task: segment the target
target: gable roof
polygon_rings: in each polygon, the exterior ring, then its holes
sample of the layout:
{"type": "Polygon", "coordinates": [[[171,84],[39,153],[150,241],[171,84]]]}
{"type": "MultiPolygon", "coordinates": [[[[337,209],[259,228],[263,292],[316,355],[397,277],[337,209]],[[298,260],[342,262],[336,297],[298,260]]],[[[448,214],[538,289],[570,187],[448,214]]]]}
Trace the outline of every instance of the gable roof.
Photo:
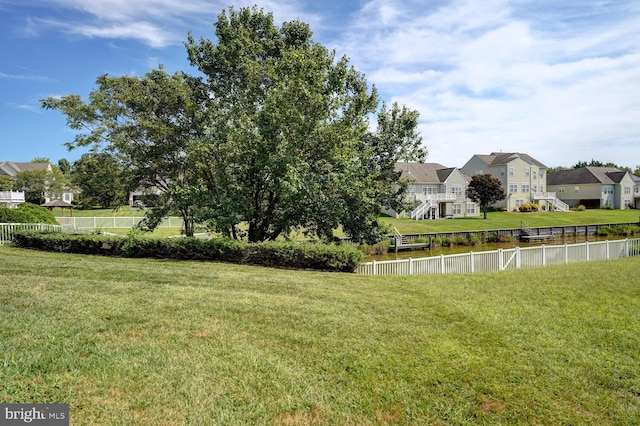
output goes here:
{"type": "Polygon", "coordinates": [[[582,168],[556,171],[547,177],[547,185],[582,184],[611,184],[620,183],[627,173],[616,168],[604,167],[589,167],[591,166],[582,168]]]}
{"type": "Polygon", "coordinates": [[[0,175],[16,177],[18,173],[26,171],[37,170],[50,170],[50,163],[40,162],[19,162],[5,161],[0,164],[0,175]]]}
{"type": "Polygon", "coordinates": [[[480,159],[485,162],[489,166],[495,166],[506,165],[518,158],[522,159],[524,161],[529,164],[534,165],[538,167],[546,168],[548,167],[527,154],[521,153],[496,153],[494,152],[488,155],[475,155],[480,159]]]}
{"type": "Polygon", "coordinates": [[[425,163],[403,162],[397,162],[395,165],[395,170],[402,172],[401,178],[409,178],[414,180],[418,183],[444,183],[457,168],[448,168],[438,163],[425,163]]]}

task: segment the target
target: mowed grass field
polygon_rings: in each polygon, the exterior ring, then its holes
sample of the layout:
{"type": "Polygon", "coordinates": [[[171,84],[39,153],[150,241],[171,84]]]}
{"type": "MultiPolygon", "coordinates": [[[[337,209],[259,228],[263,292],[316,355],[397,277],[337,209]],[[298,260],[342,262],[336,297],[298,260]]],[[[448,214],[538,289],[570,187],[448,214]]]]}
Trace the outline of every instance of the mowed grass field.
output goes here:
{"type": "Polygon", "coordinates": [[[515,424],[640,425],[640,258],[474,275],[388,277],[282,270],[214,263],[121,259],[47,253],[0,246],[0,401],[7,403],[69,403],[71,425],[147,425],[272,424],[277,425],[334,424],[515,424]]]}
{"type": "MultiPolygon", "coordinates": [[[[405,218],[398,219],[389,217],[381,217],[380,221],[392,231],[394,226],[402,234],[422,234],[442,232],[475,231],[520,228],[523,221],[530,227],[561,226],[583,225],[589,224],[640,223],[640,210],[627,209],[623,210],[590,209],[580,212],[547,212],[525,213],[503,212],[488,212],[488,219],[484,220],[482,214],[478,217],[464,218],[459,218],[451,220],[422,220],[418,221],[405,218]]],[[[109,209],[74,210],[74,216],[83,217],[103,217],[144,216],[144,211],[132,209],[126,206],[116,211],[109,209]]],[[[180,234],[179,228],[160,228],[153,232],[155,236],[166,236],[180,234]]],[[[126,234],[128,229],[114,229],[106,228],[102,231],[122,234],[126,234]]],[[[53,210],[54,216],[61,217],[63,212],[58,208],[53,210]]],[[[344,233],[340,230],[335,230],[336,237],[344,237],[344,233]]],[[[65,212],[68,217],[69,212],[65,212]]]]}

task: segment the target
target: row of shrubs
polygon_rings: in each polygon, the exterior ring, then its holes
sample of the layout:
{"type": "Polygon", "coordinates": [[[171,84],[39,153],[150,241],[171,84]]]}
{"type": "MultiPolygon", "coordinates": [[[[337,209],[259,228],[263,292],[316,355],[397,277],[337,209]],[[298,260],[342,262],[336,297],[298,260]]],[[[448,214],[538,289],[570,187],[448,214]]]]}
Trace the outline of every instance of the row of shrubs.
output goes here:
{"type": "Polygon", "coordinates": [[[298,242],[273,242],[251,243],[222,238],[210,239],[184,238],[158,238],[142,237],[135,233],[125,236],[108,236],[92,234],[76,234],[56,232],[17,231],[14,235],[14,242],[18,247],[58,252],[138,258],[152,258],[180,260],[220,261],[225,262],[275,267],[345,272],[353,272],[366,255],[356,247],[346,244],[342,245],[298,242]]]}
{"type": "Polygon", "coordinates": [[[622,226],[608,226],[599,228],[596,232],[596,235],[601,236],[631,236],[640,234],[640,226],[628,225],[622,226]]]}

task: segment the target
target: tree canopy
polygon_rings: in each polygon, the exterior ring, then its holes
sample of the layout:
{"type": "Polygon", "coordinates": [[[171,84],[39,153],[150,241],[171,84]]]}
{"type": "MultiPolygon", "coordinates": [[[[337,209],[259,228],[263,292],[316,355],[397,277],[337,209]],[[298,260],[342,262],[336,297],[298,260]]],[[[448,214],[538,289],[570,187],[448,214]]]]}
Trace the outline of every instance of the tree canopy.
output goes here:
{"type": "Polygon", "coordinates": [[[130,187],[127,182],[125,171],[121,164],[112,155],[102,152],[97,153],[87,153],[82,155],[81,158],[73,163],[71,175],[71,179],[75,186],[80,189],[79,200],[81,205],[88,206],[99,206],[104,208],[117,207],[122,205],[126,201],[130,187]]]}
{"type": "Polygon", "coordinates": [[[347,57],[336,59],[334,52],[313,41],[309,25],[298,21],[284,23],[280,28],[274,24],[272,15],[255,8],[222,11],[215,25],[215,41],[189,35],[186,47],[190,63],[198,70],[197,77],[182,73],[168,75],[162,68],[148,72],[144,77],[98,77],[98,89],[90,93],[88,103],[76,95],[42,100],[43,107],[63,111],[71,128],[84,131],[68,147],[90,146],[119,158],[142,188],[157,187],[162,193],[160,204],[148,214],[146,225],[152,229],[162,216],[179,209],[187,225],[186,234],[191,235],[196,224],[205,225],[224,234],[253,241],[272,240],[296,230],[327,240],[340,225],[346,234],[357,239],[378,240],[383,230],[376,217],[384,206],[401,208],[408,187],[394,170],[396,160],[423,161],[426,154],[417,130],[418,113],[396,104],[380,106],[375,88],[369,87],[364,76],[351,66],[347,57]],[[369,120],[377,114],[377,128],[372,131],[369,120]]]}
{"type": "Polygon", "coordinates": [[[483,211],[484,219],[487,219],[487,209],[489,205],[506,198],[505,192],[499,179],[494,177],[490,174],[479,174],[473,176],[467,190],[467,197],[480,205],[483,211]]]}

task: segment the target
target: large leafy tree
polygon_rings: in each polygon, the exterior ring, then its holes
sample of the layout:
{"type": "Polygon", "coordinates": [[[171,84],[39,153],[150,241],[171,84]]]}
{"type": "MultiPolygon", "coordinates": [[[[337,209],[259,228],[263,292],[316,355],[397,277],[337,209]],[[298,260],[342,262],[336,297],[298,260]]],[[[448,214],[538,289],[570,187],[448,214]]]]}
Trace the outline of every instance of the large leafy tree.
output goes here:
{"type": "Polygon", "coordinates": [[[223,11],[215,25],[217,42],[189,37],[187,48],[191,63],[206,77],[204,83],[210,96],[206,102],[211,124],[201,142],[204,182],[212,199],[211,221],[220,230],[234,236],[239,234],[237,225],[242,221],[248,224],[247,236],[250,241],[272,240],[296,228],[304,228],[308,233],[328,239],[339,224],[349,236],[374,240],[382,231],[376,217],[383,205],[399,203],[406,187],[396,188],[399,177],[392,166],[399,158],[422,159],[426,153],[420,149],[421,140],[416,131],[417,113],[395,105],[380,112],[377,132],[372,134],[369,129],[368,115],[376,112],[378,104],[376,90],[369,88],[363,75],[350,66],[346,56],[336,60],[334,52],[313,41],[309,26],[298,21],[283,24],[281,28],[275,26],[271,15],[256,8],[223,11]]]}
{"type": "Polygon", "coordinates": [[[16,181],[13,177],[7,176],[0,176],[0,191],[12,191],[16,189],[16,181]]]}
{"type": "Polygon", "coordinates": [[[490,174],[479,174],[473,176],[467,188],[467,197],[481,206],[484,215],[484,219],[487,219],[487,209],[489,205],[506,198],[505,192],[499,179],[495,178],[490,174]]]}
{"type": "Polygon", "coordinates": [[[105,208],[121,206],[126,201],[129,188],[126,177],[126,171],[120,162],[118,162],[114,156],[104,152],[88,153],[82,155],[81,158],[73,163],[71,175],[72,182],[80,189],[80,203],[87,206],[99,206],[105,208]]]}
{"type": "Polygon", "coordinates": [[[15,188],[25,192],[25,201],[35,204],[40,204],[44,203],[47,197],[54,198],[60,196],[67,186],[67,180],[58,167],[50,164],[49,159],[42,157],[36,157],[30,162],[35,163],[46,163],[50,165],[50,171],[42,168],[26,170],[18,173],[16,177],[15,188]]]}
{"type": "Polygon", "coordinates": [[[164,216],[176,211],[183,215],[186,235],[193,235],[196,203],[182,195],[192,193],[189,187],[193,181],[193,164],[190,157],[191,146],[202,126],[198,119],[198,105],[193,98],[199,91],[192,86],[193,79],[182,73],[168,74],[162,68],[151,71],[142,77],[115,77],[102,76],[97,79],[98,88],[90,93],[88,103],[76,95],[45,99],[41,102],[44,108],[61,110],[68,118],[68,125],[74,129],[87,131],[76,135],[75,140],[67,144],[69,148],[92,146],[93,152],[99,152],[112,156],[112,164],[121,164],[129,182],[142,189],[153,188],[160,193],[160,199],[155,209],[148,212],[144,225],[153,229],[164,216]]]}
{"type": "Polygon", "coordinates": [[[72,129],[89,131],[78,135],[70,147],[93,145],[125,161],[131,174],[142,187],[156,187],[162,191],[162,199],[146,219],[148,227],[153,228],[171,209],[180,211],[187,224],[186,235],[192,235],[195,224],[201,223],[236,238],[246,237],[250,241],[273,240],[295,229],[326,239],[332,238],[334,229],[341,225],[348,235],[373,242],[383,230],[376,218],[383,206],[399,206],[407,188],[393,168],[397,160],[422,160],[426,154],[416,131],[418,114],[396,104],[379,109],[376,91],[368,86],[364,76],[353,68],[345,56],[336,60],[334,53],[312,40],[312,33],[306,24],[296,21],[275,26],[272,15],[256,8],[230,9],[221,14],[215,26],[216,40],[188,38],[187,47],[189,59],[202,77],[193,77],[180,73],[169,76],[162,69],[154,70],[143,77],[98,78],[98,89],[91,93],[86,103],[74,95],[43,100],[43,106],[64,112],[72,129]],[[371,132],[369,118],[378,112],[378,128],[371,132]]]}

